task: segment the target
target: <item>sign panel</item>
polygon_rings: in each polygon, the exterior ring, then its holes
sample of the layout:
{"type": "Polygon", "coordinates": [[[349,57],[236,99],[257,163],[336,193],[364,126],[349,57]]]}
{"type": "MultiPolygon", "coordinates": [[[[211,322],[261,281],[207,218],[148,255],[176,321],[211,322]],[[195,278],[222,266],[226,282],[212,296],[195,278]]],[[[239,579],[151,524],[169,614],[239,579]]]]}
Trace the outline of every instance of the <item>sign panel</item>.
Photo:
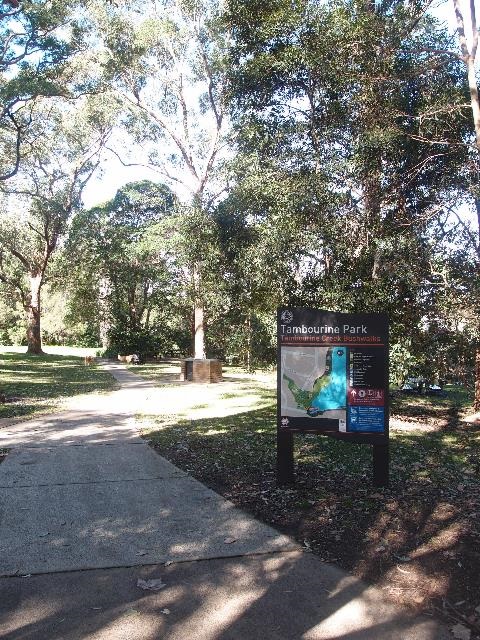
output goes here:
{"type": "Polygon", "coordinates": [[[306,308],[280,308],[278,312],[278,431],[318,431],[333,435],[338,433],[361,442],[363,435],[374,434],[388,437],[388,323],[385,314],[344,314],[306,308]]]}

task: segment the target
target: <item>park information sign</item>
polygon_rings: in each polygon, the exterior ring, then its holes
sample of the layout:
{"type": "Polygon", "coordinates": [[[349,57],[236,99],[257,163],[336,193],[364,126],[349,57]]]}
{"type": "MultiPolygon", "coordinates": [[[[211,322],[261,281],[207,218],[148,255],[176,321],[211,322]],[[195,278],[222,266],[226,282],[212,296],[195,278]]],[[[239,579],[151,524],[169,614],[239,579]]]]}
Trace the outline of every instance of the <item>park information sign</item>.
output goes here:
{"type": "Polygon", "coordinates": [[[386,447],[388,443],[388,322],[385,314],[345,314],[307,308],[279,308],[277,321],[278,343],[278,380],[277,393],[279,446],[288,442],[281,434],[305,431],[322,433],[337,438],[386,447]]]}

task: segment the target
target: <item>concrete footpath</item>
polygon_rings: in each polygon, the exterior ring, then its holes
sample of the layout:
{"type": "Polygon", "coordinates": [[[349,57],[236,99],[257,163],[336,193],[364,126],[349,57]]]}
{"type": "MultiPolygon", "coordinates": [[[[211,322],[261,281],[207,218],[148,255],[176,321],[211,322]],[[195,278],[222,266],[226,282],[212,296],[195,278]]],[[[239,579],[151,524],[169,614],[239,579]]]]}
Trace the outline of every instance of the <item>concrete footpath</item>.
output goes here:
{"type": "Polygon", "coordinates": [[[71,401],[69,410],[0,430],[0,447],[11,451],[0,467],[0,638],[15,640],[158,640],[241,640],[328,640],[443,640],[451,637],[448,630],[429,617],[412,617],[408,612],[385,602],[382,592],[300,550],[292,540],[235,508],[232,504],[157,455],[138,435],[133,417],[147,402],[153,386],[118,364],[106,364],[122,388],[104,396],[84,396],[71,401]],[[154,586],[155,591],[138,587],[138,580],[144,580],[143,587],[154,586]]]}

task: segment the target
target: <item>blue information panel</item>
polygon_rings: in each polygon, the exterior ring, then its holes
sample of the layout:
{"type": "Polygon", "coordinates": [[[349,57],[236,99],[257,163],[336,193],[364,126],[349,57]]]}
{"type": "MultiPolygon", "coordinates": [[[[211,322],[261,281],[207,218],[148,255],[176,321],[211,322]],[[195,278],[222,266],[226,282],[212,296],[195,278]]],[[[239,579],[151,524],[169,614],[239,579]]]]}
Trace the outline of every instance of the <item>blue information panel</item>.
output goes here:
{"type": "Polygon", "coordinates": [[[353,406],[349,406],[347,411],[348,421],[348,431],[355,432],[378,432],[383,433],[385,429],[385,414],[384,407],[353,406]]]}

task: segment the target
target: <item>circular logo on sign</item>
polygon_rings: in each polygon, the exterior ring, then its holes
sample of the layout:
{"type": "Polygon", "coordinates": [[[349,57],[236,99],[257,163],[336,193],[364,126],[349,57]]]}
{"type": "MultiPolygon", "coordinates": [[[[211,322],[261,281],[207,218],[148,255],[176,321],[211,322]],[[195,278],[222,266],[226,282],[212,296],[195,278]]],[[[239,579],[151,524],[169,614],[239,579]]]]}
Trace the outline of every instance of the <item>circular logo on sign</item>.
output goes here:
{"type": "Polygon", "coordinates": [[[292,322],[293,318],[293,314],[292,312],[288,310],[284,310],[281,315],[281,318],[284,323],[288,324],[292,322]]]}

